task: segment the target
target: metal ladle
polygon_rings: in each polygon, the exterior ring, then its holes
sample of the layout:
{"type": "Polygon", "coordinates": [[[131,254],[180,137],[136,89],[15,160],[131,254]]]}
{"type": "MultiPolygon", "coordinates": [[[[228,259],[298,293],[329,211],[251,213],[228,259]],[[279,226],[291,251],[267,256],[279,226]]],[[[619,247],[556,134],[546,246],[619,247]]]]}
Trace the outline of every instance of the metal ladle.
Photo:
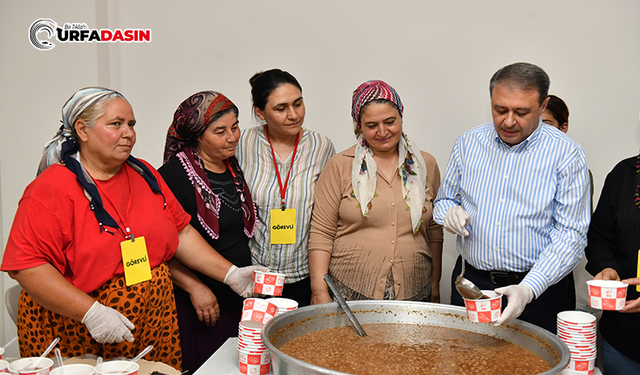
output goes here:
{"type": "Polygon", "coordinates": [[[490,298],[483,294],[479,288],[473,283],[467,279],[463,277],[465,270],[464,245],[464,236],[461,236],[462,257],[462,267],[461,274],[456,278],[455,282],[455,286],[458,292],[463,298],[468,299],[485,299],[490,298]]]}
{"type": "Polygon", "coordinates": [[[339,304],[342,308],[360,336],[363,337],[368,336],[364,330],[355,316],[335,285],[330,278],[329,274],[325,274],[323,278],[335,296],[339,304]]]}

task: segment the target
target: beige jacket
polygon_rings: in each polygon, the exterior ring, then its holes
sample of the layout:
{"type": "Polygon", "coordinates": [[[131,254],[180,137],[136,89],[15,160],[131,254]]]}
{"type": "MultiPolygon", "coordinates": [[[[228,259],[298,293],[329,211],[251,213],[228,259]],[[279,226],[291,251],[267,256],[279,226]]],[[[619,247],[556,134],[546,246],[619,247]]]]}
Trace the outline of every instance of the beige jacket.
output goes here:
{"type": "Polygon", "coordinates": [[[409,210],[403,199],[401,177],[396,173],[389,182],[378,172],[376,194],[372,200],[368,218],[363,217],[361,210],[352,190],[351,175],[355,145],[329,159],[316,185],[315,201],[311,225],[309,251],[326,251],[332,254],[328,273],[347,287],[371,299],[383,299],[387,279],[390,269],[393,275],[395,295],[397,300],[410,299],[427,288],[430,295],[432,257],[428,244],[443,241],[443,229],[432,218],[433,204],[440,182],[440,173],[435,158],[426,152],[421,152],[427,166],[427,192],[422,225],[418,234],[413,234],[409,210]]]}

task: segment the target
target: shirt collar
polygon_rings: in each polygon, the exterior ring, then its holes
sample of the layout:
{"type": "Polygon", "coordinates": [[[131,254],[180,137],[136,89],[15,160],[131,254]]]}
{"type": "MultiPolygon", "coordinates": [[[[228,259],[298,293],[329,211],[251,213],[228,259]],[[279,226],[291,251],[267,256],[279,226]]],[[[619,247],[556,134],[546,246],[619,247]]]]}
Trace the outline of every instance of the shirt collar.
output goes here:
{"type": "Polygon", "coordinates": [[[492,122],[492,131],[494,140],[497,144],[501,144],[505,147],[510,148],[526,150],[530,148],[535,146],[538,142],[541,136],[543,125],[541,118],[539,118],[537,126],[533,133],[528,136],[528,137],[518,144],[513,146],[507,145],[499,136],[495,128],[495,126],[492,122]]]}

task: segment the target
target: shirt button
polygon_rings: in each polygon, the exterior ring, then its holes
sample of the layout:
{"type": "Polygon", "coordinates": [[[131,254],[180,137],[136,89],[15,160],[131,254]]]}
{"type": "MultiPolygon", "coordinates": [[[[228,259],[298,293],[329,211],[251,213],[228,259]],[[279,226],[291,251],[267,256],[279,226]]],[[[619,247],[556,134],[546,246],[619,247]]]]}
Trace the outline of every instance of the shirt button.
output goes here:
{"type": "Polygon", "coordinates": [[[401,285],[401,282],[397,282],[397,285],[401,285]]]}
{"type": "Polygon", "coordinates": [[[496,245],[494,248],[495,251],[498,251],[499,249],[496,245]]]}
{"type": "Polygon", "coordinates": [[[392,264],[395,262],[392,260],[388,261],[392,264]]]}
{"type": "Polygon", "coordinates": [[[392,185],[389,184],[388,187],[391,188],[392,188],[392,185]]]}
{"type": "Polygon", "coordinates": [[[391,225],[394,226],[395,226],[395,222],[391,222],[391,225]]]}
{"type": "Polygon", "coordinates": [[[508,177],[509,176],[505,174],[504,177],[504,179],[507,179],[508,177]]]}
{"type": "Polygon", "coordinates": [[[393,240],[391,240],[391,244],[395,244],[395,241],[393,240]]]}
{"type": "Polygon", "coordinates": [[[496,222],[496,226],[499,226],[500,224],[500,222],[496,222]]]}
{"type": "Polygon", "coordinates": [[[501,203],[504,203],[505,201],[504,197],[503,199],[502,197],[500,200],[501,203]]]}
{"type": "Polygon", "coordinates": [[[395,202],[392,202],[391,205],[394,206],[395,206],[395,202]]]}

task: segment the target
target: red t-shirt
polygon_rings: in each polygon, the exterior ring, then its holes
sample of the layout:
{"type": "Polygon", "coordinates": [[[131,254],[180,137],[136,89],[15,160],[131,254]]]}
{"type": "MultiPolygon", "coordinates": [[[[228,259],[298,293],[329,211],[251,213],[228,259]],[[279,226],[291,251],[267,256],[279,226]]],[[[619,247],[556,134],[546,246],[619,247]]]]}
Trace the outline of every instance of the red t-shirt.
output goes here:
{"type": "MultiPolygon", "coordinates": [[[[124,274],[120,244],[125,238],[118,229],[106,227],[113,234],[102,231],[82,188],[71,171],[63,165],[51,165],[27,187],[20,201],[5,250],[1,271],[22,270],[49,263],[59,270],[67,280],[80,289],[88,293],[97,289],[114,276],[124,274]]],[[[178,244],[178,233],[190,223],[190,216],[182,208],[162,178],[152,166],[145,162],[157,179],[164,196],[154,193],[142,176],[125,163],[118,173],[109,180],[96,182],[105,208],[123,230],[127,225],[136,238],[144,235],[151,269],[173,257],[178,244]]]]}

